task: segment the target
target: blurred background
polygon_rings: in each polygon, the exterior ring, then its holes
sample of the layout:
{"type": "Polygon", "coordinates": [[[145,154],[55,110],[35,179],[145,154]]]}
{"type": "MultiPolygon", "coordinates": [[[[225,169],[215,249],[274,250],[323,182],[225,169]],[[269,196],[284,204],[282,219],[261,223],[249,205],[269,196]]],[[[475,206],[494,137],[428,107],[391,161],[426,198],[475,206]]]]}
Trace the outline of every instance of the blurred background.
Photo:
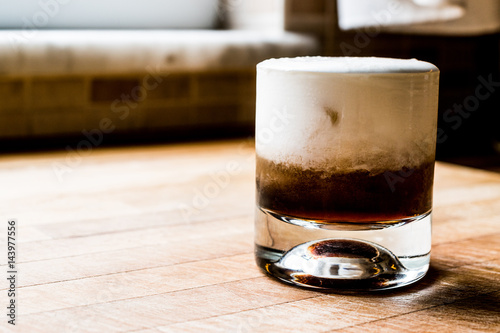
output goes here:
{"type": "Polygon", "coordinates": [[[418,59],[432,62],[440,68],[441,74],[437,155],[439,159],[500,172],[500,73],[500,0],[189,0],[181,1],[165,0],[125,1],[43,0],[16,2],[0,0],[0,151],[42,150],[92,147],[252,136],[254,132],[255,104],[255,65],[262,60],[273,57],[313,55],[349,56],[377,56],[418,59]]]}

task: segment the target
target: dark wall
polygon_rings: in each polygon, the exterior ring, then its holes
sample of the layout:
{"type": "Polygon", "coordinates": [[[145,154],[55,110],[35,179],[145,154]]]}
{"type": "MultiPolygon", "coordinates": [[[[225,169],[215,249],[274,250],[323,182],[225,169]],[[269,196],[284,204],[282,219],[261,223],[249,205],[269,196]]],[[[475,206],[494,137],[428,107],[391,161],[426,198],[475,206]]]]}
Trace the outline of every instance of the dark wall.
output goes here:
{"type": "Polygon", "coordinates": [[[360,32],[352,33],[340,32],[325,53],[332,55],[377,56],[404,58],[414,58],[434,63],[441,70],[440,83],[440,95],[438,123],[439,131],[437,150],[438,157],[448,157],[487,154],[493,151],[495,142],[500,142],[500,78],[499,71],[500,59],[499,54],[500,34],[468,37],[424,36],[389,34],[373,34],[371,38],[367,33],[360,32]]]}

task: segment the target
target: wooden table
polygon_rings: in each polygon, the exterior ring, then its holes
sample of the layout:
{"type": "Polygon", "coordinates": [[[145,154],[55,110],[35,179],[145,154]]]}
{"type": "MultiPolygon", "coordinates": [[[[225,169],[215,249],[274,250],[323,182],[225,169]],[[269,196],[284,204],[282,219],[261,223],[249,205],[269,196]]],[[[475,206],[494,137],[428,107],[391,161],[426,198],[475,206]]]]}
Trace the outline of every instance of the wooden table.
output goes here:
{"type": "Polygon", "coordinates": [[[1,204],[2,276],[7,276],[6,236],[8,219],[17,219],[16,258],[16,327],[7,324],[8,286],[5,277],[0,295],[1,320],[0,331],[31,332],[273,332],[319,332],[330,331],[353,332],[500,332],[500,175],[453,165],[438,163],[436,169],[432,267],[425,279],[413,286],[401,290],[368,294],[331,294],[305,290],[285,285],[266,276],[255,266],[253,256],[254,161],[253,141],[244,140],[123,148],[92,149],[86,152],[53,152],[0,156],[1,204]]]}

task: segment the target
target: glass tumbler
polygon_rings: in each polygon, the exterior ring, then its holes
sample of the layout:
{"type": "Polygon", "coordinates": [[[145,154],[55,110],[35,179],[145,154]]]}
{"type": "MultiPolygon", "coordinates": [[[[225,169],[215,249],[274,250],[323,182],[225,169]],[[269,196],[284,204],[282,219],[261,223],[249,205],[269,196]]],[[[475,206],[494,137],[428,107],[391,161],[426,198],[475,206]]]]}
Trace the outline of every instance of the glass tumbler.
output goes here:
{"type": "Polygon", "coordinates": [[[439,71],[436,66],[424,61],[368,57],[297,57],[265,60],[257,65],[256,136],[256,185],[255,250],[257,264],[270,275],[289,283],[309,288],[379,290],[404,286],[421,279],[428,270],[431,246],[431,213],[437,122],[439,71]]]}

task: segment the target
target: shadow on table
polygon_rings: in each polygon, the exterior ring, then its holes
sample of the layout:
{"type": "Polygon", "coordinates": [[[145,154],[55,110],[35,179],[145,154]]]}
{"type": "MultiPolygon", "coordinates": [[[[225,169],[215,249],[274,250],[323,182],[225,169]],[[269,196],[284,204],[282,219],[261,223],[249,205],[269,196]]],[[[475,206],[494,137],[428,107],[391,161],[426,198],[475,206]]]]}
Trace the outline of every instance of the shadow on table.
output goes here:
{"type": "Polygon", "coordinates": [[[446,306],[448,312],[466,315],[473,313],[480,314],[481,318],[497,318],[493,320],[500,321],[500,291],[498,287],[498,276],[493,275],[484,270],[474,268],[466,268],[460,267],[448,269],[431,264],[429,271],[423,279],[413,285],[397,289],[371,293],[363,293],[363,297],[384,298],[409,298],[413,304],[421,304],[424,308],[446,306]]]}

